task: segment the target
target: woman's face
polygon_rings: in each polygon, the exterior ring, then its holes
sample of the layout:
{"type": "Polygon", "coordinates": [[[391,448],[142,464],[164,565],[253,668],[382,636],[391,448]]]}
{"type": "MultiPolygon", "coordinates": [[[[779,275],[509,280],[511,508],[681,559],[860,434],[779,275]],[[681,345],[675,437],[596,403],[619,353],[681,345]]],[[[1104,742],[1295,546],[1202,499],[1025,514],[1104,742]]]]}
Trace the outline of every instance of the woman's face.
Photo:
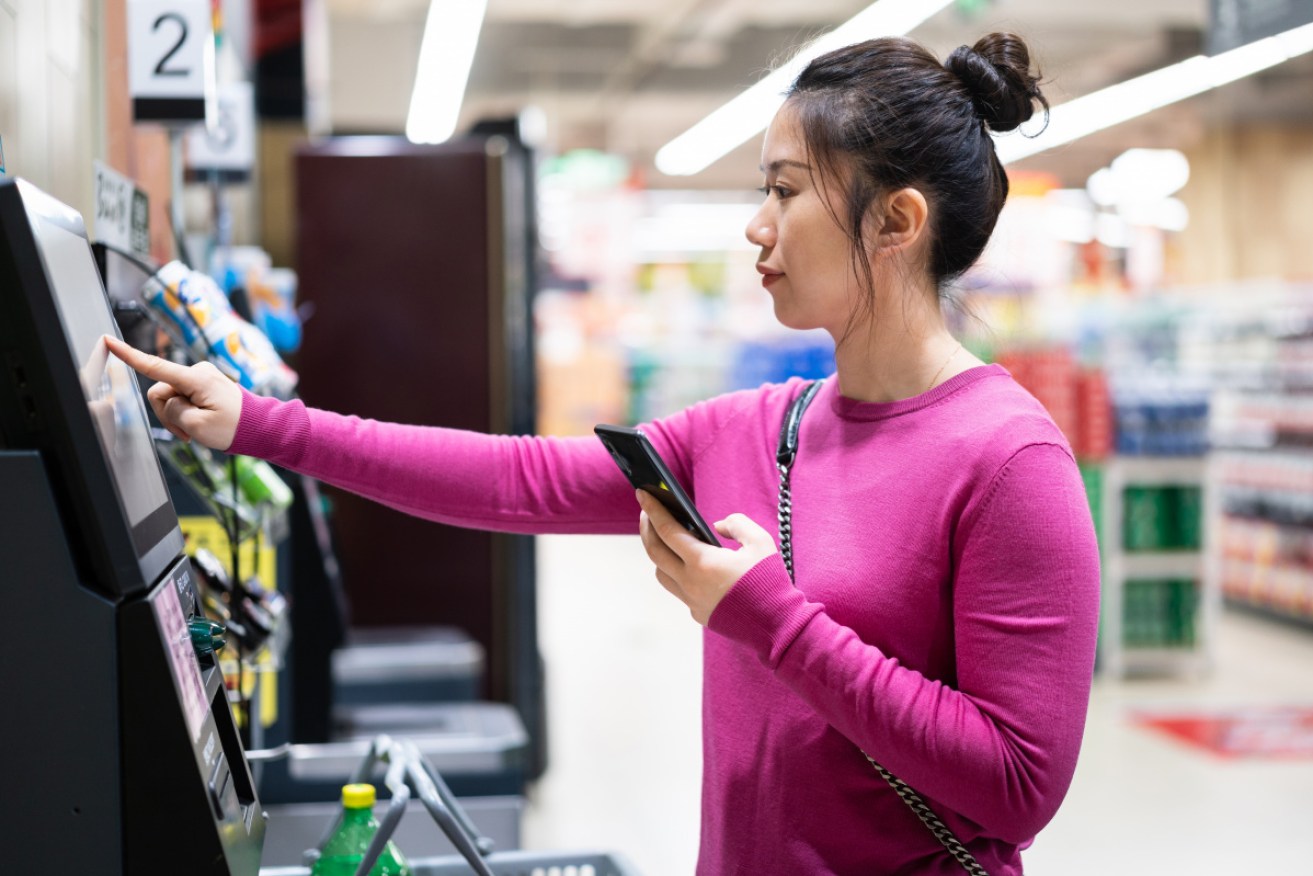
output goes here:
{"type": "Polygon", "coordinates": [[[824,328],[837,338],[843,334],[854,308],[860,286],[854,270],[850,239],[834,217],[846,215],[841,193],[843,179],[831,179],[825,189],[809,155],[792,103],[784,104],[765,134],[761,165],[765,178],[766,199],[746,230],[747,239],[760,248],[757,264],[765,288],[772,295],[776,318],[787,327],[798,329],[824,328]]]}

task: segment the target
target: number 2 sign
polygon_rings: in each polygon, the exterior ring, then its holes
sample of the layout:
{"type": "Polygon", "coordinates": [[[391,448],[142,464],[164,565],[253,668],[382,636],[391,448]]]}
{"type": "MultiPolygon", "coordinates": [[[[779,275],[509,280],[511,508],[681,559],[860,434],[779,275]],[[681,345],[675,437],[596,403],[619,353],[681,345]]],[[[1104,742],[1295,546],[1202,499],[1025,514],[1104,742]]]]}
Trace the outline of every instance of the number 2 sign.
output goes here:
{"type": "Polygon", "coordinates": [[[209,0],[128,0],[129,83],[135,121],[178,122],[191,123],[212,117],[215,92],[214,38],[209,0]]]}

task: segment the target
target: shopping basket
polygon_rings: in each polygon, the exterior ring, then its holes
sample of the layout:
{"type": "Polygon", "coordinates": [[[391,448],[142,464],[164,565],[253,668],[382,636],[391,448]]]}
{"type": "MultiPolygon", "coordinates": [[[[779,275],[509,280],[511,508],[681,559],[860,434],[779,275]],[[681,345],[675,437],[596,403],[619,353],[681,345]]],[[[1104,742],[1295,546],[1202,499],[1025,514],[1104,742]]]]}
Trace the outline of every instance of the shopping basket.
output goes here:
{"type": "MultiPolygon", "coordinates": [[[[413,792],[457,851],[458,855],[410,859],[413,876],[539,876],[639,876],[638,872],[618,855],[603,852],[533,851],[494,851],[492,842],[478,831],[444,781],[412,742],[381,735],[375,738],[351,777],[351,783],[369,782],[381,766],[387,765],[383,783],[391,795],[388,809],[370,846],[357,871],[357,876],[366,876],[406,812],[413,792]]],[[[329,824],[315,847],[305,852],[305,866],[262,868],[259,876],[309,876],[309,870],[340,822],[340,818],[329,824]]]]}

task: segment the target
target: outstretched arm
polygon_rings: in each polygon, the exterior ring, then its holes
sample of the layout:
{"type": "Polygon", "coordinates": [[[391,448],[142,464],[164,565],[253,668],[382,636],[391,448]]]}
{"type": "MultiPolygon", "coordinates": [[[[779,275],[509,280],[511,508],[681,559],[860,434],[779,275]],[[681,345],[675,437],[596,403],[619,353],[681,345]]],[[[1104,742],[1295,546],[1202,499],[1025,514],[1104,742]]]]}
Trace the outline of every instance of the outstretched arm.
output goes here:
{"type": "Polygon", "coordinates": [[[462,430],[384,423],[307,408],[299,401],[285,402],[246,393],[209,363],[186,367],[140,351],[107,335],[109,349],[132,368],[157,381],[146,394],[160,422],[177,437],[223,451],[262,458],[414,515],[456,526],[526,533],[633,533],[638,529],[632,490],[597,439],[488,435],[462,430]]]}

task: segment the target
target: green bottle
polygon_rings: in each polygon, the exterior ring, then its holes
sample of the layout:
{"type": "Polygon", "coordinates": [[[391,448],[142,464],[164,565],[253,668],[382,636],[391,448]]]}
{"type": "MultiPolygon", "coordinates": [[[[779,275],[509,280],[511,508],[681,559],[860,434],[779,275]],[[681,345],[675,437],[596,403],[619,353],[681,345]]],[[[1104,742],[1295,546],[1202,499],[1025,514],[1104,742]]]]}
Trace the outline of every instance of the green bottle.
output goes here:
{"type": "MultiPolygon", "coordinates": [[[[348,784],[343,787],[342,800],[344,810],[341,823],[326,843],[319,858],[312,867],[311,876],[354,876],[380,824],[372,813],[376,795],[374,786],[369,784],[348,784]]],[[[390,840],[369,872],[369,876],[412,876],[412,871],[406,860],[390,840]]]]}

